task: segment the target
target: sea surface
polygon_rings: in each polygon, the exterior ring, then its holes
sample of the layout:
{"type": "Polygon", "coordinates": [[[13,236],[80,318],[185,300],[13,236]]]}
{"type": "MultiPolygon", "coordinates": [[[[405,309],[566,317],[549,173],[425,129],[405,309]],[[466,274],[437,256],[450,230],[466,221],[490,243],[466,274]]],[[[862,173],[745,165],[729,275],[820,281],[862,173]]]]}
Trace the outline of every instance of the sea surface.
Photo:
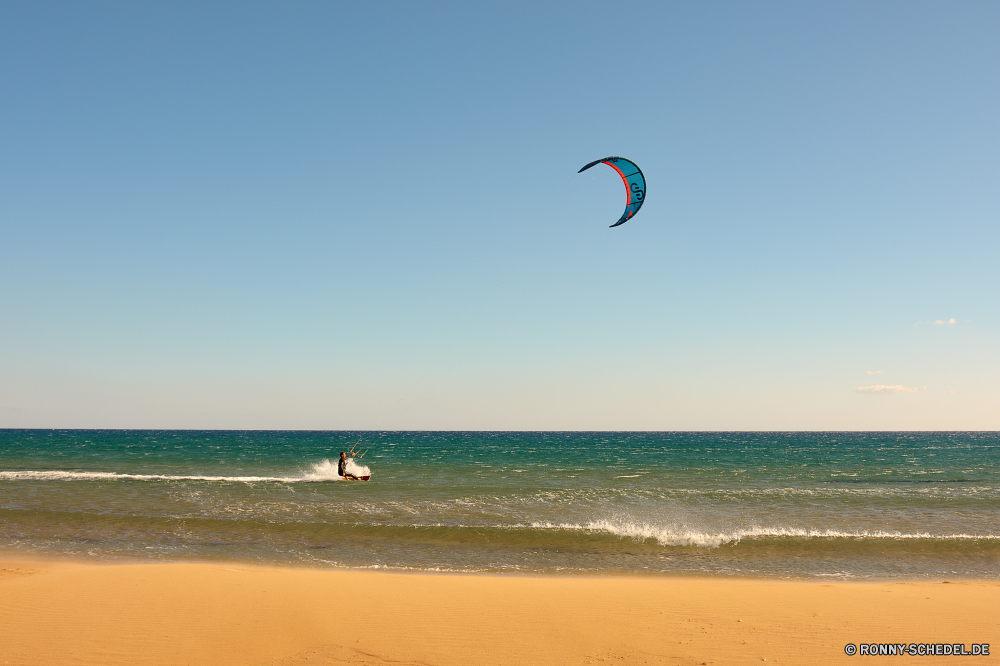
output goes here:
{"type": "Polygon", "coordinates": [[[1000,433],[807,433],[407,432],[0,430],[0,551],[53,554],[102,560],[233,560],[257,563],[401,570],[576,574],[655,574],[827,579],[913,579],[1000,578],[1000,433]],[[353,482],[337,480],[336,459],[356,444],[372,479],[353,482]]]}

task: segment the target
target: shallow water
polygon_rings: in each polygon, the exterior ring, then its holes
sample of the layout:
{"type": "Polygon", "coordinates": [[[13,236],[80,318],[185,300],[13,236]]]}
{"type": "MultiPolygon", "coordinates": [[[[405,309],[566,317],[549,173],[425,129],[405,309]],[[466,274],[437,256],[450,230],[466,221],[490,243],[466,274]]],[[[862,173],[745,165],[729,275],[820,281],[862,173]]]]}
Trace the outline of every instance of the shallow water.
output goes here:
{"type": "Polygon", "coordinates": [[[0,430],[0,549],[105,558],[234,559],[257,562],[402,569],[513,572],[712,574],[781,577],[885,578],[1000,578],[1000,435],[993,433],[414,433],[0,430]],[[347,483],[336,479],[336,457],[361,437],[371,481],[347,483]]]}

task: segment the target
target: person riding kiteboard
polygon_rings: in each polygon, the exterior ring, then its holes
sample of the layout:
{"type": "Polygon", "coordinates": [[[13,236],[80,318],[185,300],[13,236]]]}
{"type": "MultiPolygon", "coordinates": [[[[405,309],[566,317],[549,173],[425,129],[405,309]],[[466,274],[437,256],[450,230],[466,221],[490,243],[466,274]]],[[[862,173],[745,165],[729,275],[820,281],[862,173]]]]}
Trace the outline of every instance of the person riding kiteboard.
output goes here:
{"type": "Polygon", "coordinates": [[[347,472],[347,465],[349,460],[346,456],[346,452],[342,451],[340,453],[340,458],[338,464],[338,475],[349,480],[359,480],[359,477],[351,473],[347,472]]]}

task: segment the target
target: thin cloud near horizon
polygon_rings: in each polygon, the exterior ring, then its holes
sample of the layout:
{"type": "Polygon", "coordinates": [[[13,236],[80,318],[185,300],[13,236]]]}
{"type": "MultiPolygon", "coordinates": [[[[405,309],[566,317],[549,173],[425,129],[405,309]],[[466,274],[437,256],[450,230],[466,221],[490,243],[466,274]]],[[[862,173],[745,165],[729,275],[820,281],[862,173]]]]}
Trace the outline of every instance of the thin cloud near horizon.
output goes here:
{"type": "Polygon", "coordinates": [[[860,393],[877,394],[917,393],[922,389],[918,388],[913,388],[900,385],[870,385],[872,386],[857,387],[856,391],[860,393]]]}
{"type": "MultiPolygon", "coordinates": [[[[947,325],[945,326],[955,325],[959,323],[955,317],[947,319],[942,319],[918,321],[913,326],[917,327],[925,325],[947,325]]],[[[967,323],[971,320],[963,320],[963,323],[967,323]]]]}
{"type": "Polygon", "coordinates": [[[867,370],[865,371],[867,375],[882,375],[883,373],[882,371],[878,370],[867,370]]]}

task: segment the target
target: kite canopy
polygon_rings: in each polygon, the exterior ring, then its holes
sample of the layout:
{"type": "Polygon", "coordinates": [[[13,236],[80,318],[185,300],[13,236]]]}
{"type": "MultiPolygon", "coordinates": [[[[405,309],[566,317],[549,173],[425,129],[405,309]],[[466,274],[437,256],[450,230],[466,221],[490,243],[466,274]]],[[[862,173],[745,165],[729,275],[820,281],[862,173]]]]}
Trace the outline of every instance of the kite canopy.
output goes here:
{"type": "Polygon", "coordinates": [[[635,215],[641,207],[645,198],[646,186],[644,177],[638,166],[629,160],[621,157],[608,157],[589,163],[578,171],[580,173],[600,163],[604,163],[613,168],[623,179],[627,192],[627,202],[625,210],[621,217],[611,228],[621,225],[635,215]]]}

